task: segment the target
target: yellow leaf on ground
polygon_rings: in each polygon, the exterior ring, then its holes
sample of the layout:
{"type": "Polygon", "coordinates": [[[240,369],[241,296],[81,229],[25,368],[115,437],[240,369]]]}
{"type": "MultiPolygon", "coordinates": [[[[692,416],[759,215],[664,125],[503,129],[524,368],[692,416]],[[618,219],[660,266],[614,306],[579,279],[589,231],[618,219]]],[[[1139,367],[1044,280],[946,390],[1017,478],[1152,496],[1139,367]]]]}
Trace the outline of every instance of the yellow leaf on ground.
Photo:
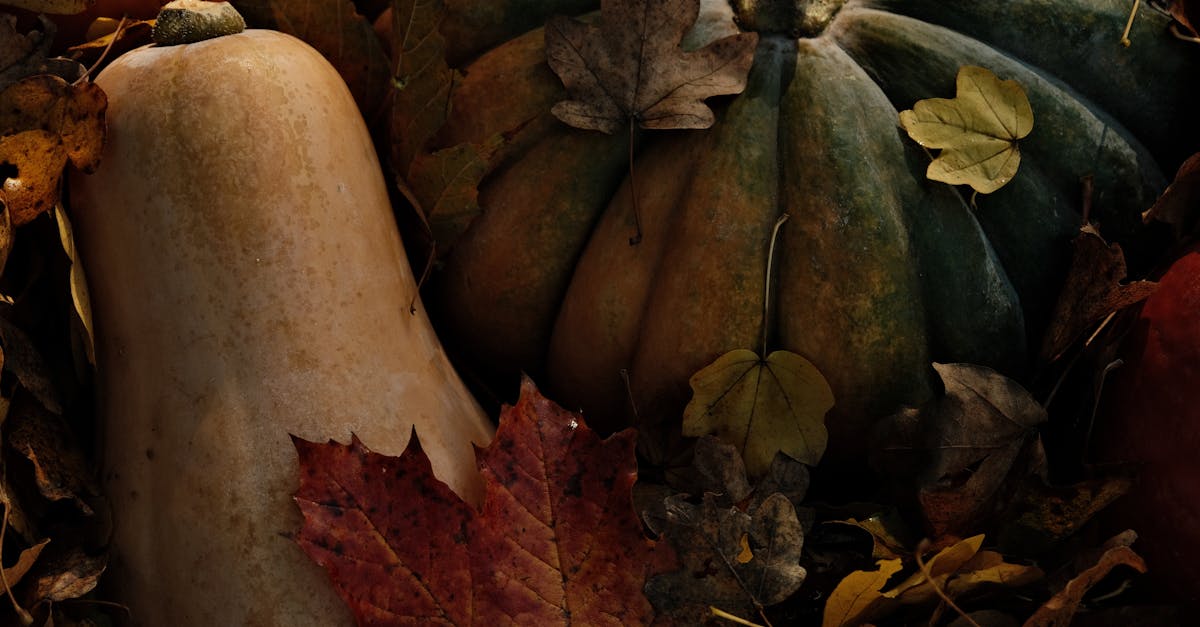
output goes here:
{"type": "Polygon", "coordinates": [[[725,354],[692,376],[690,383],[694,395],[684,411],[683,434],[692,437],[713,434],[738,448],[742,454],[748,474],[757,477],[766,473],[777,452],[782,452],[799,461],[812,466],[818,463],[828,442],[823,418],[833,405],[833,394],[827,382],[813,364],[797,354],[785,351],[773,351],[765,360],[752,350],[738,349],[725,354]]]}
{"type": "Polygon", "coordinates": [[[900,112],[900,124],[916,142],[927,148],[942,149],[927,169],[927,178],[951,184],[968,184],[979,193],[991,193],[1003,186],[1016,174],[1020,160],[1020,152],[1016,141],[1030,134],[1033,126],[1032,108],[1023,88],[1013,80],[1002,81],[987,69],[974,66],[963,66],[956,77],[957,93],[954,99],[935,98],[918,101],[912,109],[900,112]]]}
{"type": "Polygon", "coordinates": [[[989,586],[996,586],[1014,588],[1024,586],[1043,579],[1044,573],[1036,566],[1008,563],[1000,553],[984,550],[978,553],[951,579],[947,583],[945,592],[953,599],[989,586]]]}
{"type": "Polygon", "coordinates": [[[902,568],[902,559],[878,560],[878,571],[855,571],[843,579],[831,594],[824,609],[822,627],[838,627],[862,624],[881,605],[892,601],[884,597],[880,590],[894,574],[902,568]]]}

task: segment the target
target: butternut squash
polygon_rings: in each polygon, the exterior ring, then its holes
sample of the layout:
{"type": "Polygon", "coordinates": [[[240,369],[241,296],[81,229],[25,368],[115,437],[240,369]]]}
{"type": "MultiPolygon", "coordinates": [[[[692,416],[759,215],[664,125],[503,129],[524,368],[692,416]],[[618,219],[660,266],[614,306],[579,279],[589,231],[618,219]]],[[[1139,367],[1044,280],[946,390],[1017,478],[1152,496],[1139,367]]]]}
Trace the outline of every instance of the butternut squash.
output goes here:
{"type": "Polygon", "coordinates": [[[336,626],[352,622],[325,575],[289,537],[301,520],[292,496],[298,481],[296,455],[288,434],[311,440],[348,440],[353,432],[372,450],[399,455],[415,428],[438,476],[470,500],[482,494],[471,444],[486,445],[493,428],[446,358],[416,297],[416,289],[393,218],[381,170],[365,125],[346,86],[322,56],[299,40],[276,32],[250,30],[192,44],[144,46],[117,59],[95,79],[108,95],[109,133],[102,165],[93,176],[73,176],[69,199],[83,262],[89,274],[97,344],[98,411],[103,422],[102,468],[114,515],[112,579],[138,626],[336,626]]]}

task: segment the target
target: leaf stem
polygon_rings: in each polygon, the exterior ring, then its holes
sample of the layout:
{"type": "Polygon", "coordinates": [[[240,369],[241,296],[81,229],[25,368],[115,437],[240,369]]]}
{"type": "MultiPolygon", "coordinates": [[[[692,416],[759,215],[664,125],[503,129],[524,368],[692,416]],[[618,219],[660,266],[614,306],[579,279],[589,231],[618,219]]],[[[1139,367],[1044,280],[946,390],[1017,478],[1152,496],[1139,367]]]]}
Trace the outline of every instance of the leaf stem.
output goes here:
{"type": "Polygon", "coordinates": [[[634,246],[640,243],[643,236],[635,177],[634,156],[634,150],[635,128],[636,119],[631,118],[629,125],[628,158],[629,168],[629,176],[633,216],[635,225],[635,233],[629,240],[629,245],[634,246]]]}
{"type": "Polygon", "coordinates": [[[89,78],[93,73],[105,60],[116,42],[120,37],[127,21],[128,14],[122,16],[117,24],[115,31],[111,34],[111,38],[94,64],[90,67],[77,79],[71,85],[76,85],[89,78]]]}
{"type": "Polygon", "coordinates": [[[1125,28],[1123,32],[1119,44],[1125,47],[1129,47],[1131,45],[1131,41],[1128,37],[1131,31],[1133,24],[1135,18],[1140,6],[1140,0],[1135,0],[1125,28]]]}
{"type": "Polygon", "coordinates": [[[1183,28],[1178,21],[1174,21],[1170,24],[1169,31],[1172,36],[1180,40],[1192,43],[1200,43],[1200,37],[1193,36],[1188,34],[1182,30],[1183,28]]]}
{"type": "Polygon", "coordinates": [[[760,358],[766,359],[767,355],[769,328],[769,319],[771,304],[771,287],[773,276],[773,267],[776,247],[780,231],[783,225],[791,216],[787,213],[783,213],[777,220],[773,228],[770,240],[765,274],[762,323],[761,346],[760,358]]]}

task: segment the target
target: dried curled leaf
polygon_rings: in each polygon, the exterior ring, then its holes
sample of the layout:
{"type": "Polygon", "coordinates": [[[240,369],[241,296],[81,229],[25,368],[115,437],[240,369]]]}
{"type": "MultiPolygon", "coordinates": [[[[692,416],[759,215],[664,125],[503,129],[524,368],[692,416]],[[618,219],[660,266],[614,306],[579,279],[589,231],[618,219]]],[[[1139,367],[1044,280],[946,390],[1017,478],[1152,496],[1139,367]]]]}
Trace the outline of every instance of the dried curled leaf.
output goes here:
{"type": "Polygon", "coordinates": [[[54,603],[80,598],[93,590],[98,584],[101,576],[107,568],[107,554],[91,555],[78,548],[69,548],[48,558],[43,558],[38,565],[33,597],[37,603],[47,602],[54,603]]]}
{"type": "Polygon", "coordinates": [[[36,563],[42,551],[51,540],[47,539],[25,549],[20,554],[17,563],[3,569],[4,579],[8,586],[16,586],[36,563]]]}
{"type": "Polygon", "coordinates": [[[715,116],[703,101],[711,96],[741,93],[745,88],[758,37],[750,32],[725,37],[695,51],[684,51],[679,45],[699,15],[700,0],[602,0],[599,22],[596,26],[558,15],[546,23],[546,56],[551,68],[558,74],[572,99],[555,104],[551,112],[563,122],[579,128],[612,133],[631,121],[650,129],[699,129],[711,127],[715,116]]]}
{"type": "Polygon", "coordinates": [[[940,153],[927,168],[927,175],[930,179],[955,185],[966,184],[981,193],[992,193],[1008,183],[1016,173],[1020,162],[1020,153],[1017,142],[1031,132],[1033,125],[1033,111],[1023,88],[1013,80],[1002,81],[987,69],[974,66],[962,66],[956,78],[957,93],[954,99],[935,98],[918,101],[912,109],[900,112],[900,123],[914,141],[928,148],[941,149],[940,153]]]}
{"type": "Polygon", "coordinates": [[[695,374],[690,381],[694,396],[684,410],[683,433],[687,436],[715,435],[739,448],[751,477],[758,477],[767,472],[778,451],[811,466],[817,464],[824,452],[828,437],[824,422],[825,414],[834,406],[833,394],[827,382],[813,364],[799,355],[786,351],[774,351],[764,359],[751,350],[738,349],[725,354],[695,374]]]}
{"type": "Polygon", "coordinates": [[[1025,627],[1067,627],[1070,623],[1089,589],[1119,566],[1127,566],[1139,573],[1144,573],[1148,570],[1145,561],[1132,550],[1131,546],[1137,537],[1136,533],[1127,530],[1106,542],[1099,557],[1072,579],[1050,599],[1043,604],[1025,623],[1025,627]]]}
{"type": "Polygon", "coordinates": [[[1060,295],[1041,350],[1041,358],[1047,362],[1059,356],[1087,331],[1110,314],[1148,298],[1157,288],[1157,284],[1149,281],[1136,281],[1122,285],[1127,273],[1124,255],[1119,245],[1106,243],[1094,226],[1084,226],[1074,241],[1074,255],[1066,283],[1060,295]]]}
{"type": "Polygon", "coordinates": [[[1177,239],[1190,234],[1195,234],[1200,224],[1200,152],[1188,158],[1178,169],[1173,181],[1156,201],[1152,207],[1144,213],[1143,218],[1146,222],[1156,220],[1170,225],[1177,239]]]}
{"type": "Polygon", "coordinates": [[[0,163],[5,166],[3,188],[0,194],[14,225],[24,224],[58,204],[63,171],[68,161],[84,172],[91,172],[98,166],[104,141],[104,115],[107,105],[106,96],[99,87],[91,83],[69,84],[60,77],[41,74],[23,79],[6,87],[0,94],[0,163]]]}

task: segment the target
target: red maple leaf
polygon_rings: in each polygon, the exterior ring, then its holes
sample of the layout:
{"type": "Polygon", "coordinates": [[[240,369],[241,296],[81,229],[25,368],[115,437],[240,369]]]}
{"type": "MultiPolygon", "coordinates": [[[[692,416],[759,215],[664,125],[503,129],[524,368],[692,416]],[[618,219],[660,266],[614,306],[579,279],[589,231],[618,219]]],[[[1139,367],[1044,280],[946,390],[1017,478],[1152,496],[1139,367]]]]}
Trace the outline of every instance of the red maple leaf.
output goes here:
{"type": "Polygon", "coordinates": [[[355,438],[350,445],[294,440],[300,457],[301,483],[295,497],[305,519],[297,540],[312,559],[327,570],[336,589],[361,625],[431,624],[478,625],[649,624],[654,613],[642,590],[646,577],[673,569],[677,558],[667,545],[647,540],[632,506],[631,490],[636,477],[634,434],[630,429],[602,441],[579,417],[546,400],[527,379],[517,405],[503,409],[495,439],[486,449],[477,449],[477,463],[486,484],[481,510],[473,509],[434,476],[415,436],[401,457],[374,454],[355,438]]]}

